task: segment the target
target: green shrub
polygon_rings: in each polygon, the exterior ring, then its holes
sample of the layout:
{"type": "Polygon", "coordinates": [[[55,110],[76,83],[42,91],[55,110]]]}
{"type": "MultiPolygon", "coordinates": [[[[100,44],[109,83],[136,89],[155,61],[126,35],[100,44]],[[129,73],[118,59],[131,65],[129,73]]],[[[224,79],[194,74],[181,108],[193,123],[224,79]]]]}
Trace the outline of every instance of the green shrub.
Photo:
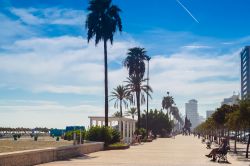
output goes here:
{"type": "Polygon", "coordinates": [[[146,129],[142,128],[138,129],[136,129],[135,132],[137,135],[141,135],[143,140],[145,138],[147,137],[147,133],[146,129]]]}
{"type": "MultiPolygon", "coordinates": [[[[78,142],[79,144],[80,142],[80,130],[78,130],[74,131],[66,132],[64,136],[64,140],[66,140],[70,141],[74,139],[74,132],[76,132],[76,139],[78,142]]],[[[83,144],[86,133],[86,131],[84,130],[82,131],[81,132],[82,138],[81,136],[82,140],[83,141],[81,141],[83,144]]]]}
{"type": "Polygon", "coordinates": [[[147,134],[146,133],[146,129],[142,128],[140,128],[138,132],[139,132],[139,135],[142,135],[142,139],[146,138],[147,134]]]}
{"type": "Polygon", "coordinates": [[[56,141],[59,141],[60,139],[58,135],[56,138],[56,141]]]}
{"type": "Polygon", "coordinates": [[[109,145],[109,147],[121,147],[128,146],[128,144],[122,143],[118,142],[120,143],[114,143],[109,145]]]}
{"type": "Polygon", "coordinates": [[[92,126],[86,133],[86,139],[90,141],[104,142],[105,144],[105,146],[107,146],[112,143],[115,143],[120,141],[120,133],[116,130],[109,127],[101,126],[103,127],[96,126],[92,126]]]}
{"type": "Polygon", "coordinates": [[[121,139],[120,135],[120,132],[118,130],[114,129],[112,129],[112,137],[111,144],[113,144],[119,142],[120,142],[120,137],[121,139]]]}

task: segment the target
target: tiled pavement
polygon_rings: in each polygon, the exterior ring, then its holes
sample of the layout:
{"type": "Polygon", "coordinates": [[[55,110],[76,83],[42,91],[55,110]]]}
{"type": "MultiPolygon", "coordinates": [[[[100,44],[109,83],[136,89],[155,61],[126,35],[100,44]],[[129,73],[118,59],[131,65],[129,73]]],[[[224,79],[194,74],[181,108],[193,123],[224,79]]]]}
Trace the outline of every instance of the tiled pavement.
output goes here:
{"type": "Polygon", "coordinates": [[[151,143],[146,143],[141,145],[133,146],[132,145],[130,149],[124,150],[102,151],[94,153],[89,154],[85,156],[65,161],[60,161],[44,164],[41,166],[115,166],[119,165],[124,166],[216,166],[220,165],[225,166],[229,165],[232,166],[250,166],[250,161],[239,161],[234,157],[228,155],[228,159],[231,164],[213,162],[204,155],[209,153],[210,150],[206,149],[205,144],[201,144],[201,140],[193,137],[194,136],[177,136],[175,139],[171,138],[160,138],[156,140],[151,143]]]}

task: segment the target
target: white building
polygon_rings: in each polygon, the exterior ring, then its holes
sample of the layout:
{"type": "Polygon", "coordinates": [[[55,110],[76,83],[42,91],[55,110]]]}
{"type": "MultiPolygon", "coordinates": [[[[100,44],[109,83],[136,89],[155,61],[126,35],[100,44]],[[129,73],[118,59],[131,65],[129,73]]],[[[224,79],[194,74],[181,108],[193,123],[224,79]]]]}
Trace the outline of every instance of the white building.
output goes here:
{"type": "Polygon", "coordinates": [[[227,104],[225,105],[231,105],[238,104],[239,96],[240,95],[234,95],[236,94],[232,95],[232,96],[228,98],[224,98],[224,99],[221,103],[221,105],[227,104]]]}
{"type": "Polygon", "coordinates": [[[197,100],[193,99],[191,101],[190,99],[188,103],[185,103],[185,110],[187,118],[191,121],[192,125],[191,129],[194,129],[199,123],[198,105],[197,102],[198,104],[197,100]]]}
{"type": "Polygon", "coordinates": [[[206,118],[207,120],[210,116],[211,118],[211,115],[216,111],[212,110],[208,110],[207,112],[206,110],[206,118]]]}

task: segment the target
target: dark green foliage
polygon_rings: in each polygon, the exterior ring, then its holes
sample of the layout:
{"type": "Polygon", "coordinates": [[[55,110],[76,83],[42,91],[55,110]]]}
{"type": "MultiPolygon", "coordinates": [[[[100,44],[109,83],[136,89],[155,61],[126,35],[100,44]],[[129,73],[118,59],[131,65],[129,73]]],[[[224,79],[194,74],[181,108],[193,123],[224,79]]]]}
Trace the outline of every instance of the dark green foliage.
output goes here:
{"type": "Polygon", "coordinates": [[[114,34],[117,30],[122,31],[122,24],[121,19],[119,15],[120,11],[121,11],[118,6],[114,5],[112,5],[111,0],[90,0],[88,10],[89,12],[87,16],[86,25],[85,25],[88,32],[87,37],[88,41],[93,38],[95,37],[95,43],[97,44],[102,40],[106,41],[110,40],[111,43],[113,43],[113,36],[114,34]]]}
{"type": "Polygon", "coordinates": [[[147,134],[146,133],[146,129],[144,128],[140,128],[139,130],[139,134],[142,135],[142,139],[146,138],[147,134]]]}
{"type": "Polygon", "coordinates": [[[94,126],[87,131],[86,135],[86,139],[90,141],[104,142],[106,146],[112,143],[115,143],[120,141],[120,136],[119,132],[114,129],[108,127],[102,126],[104,127],[94,126]]]}
{"type": "Polygon", "coordinates": [[[110,143],[112,139],[112,132],[110,128],[109,127],[105,127],[93,126],[95,127],[91,127],[88,131],[86,135],[86,139],[90,141],[104,142],[106,146],[107,145],[110,144],[110,143]]]}
{"type": "Polygon", "coordinates": [[[118,85],[115,89],[114,87],[113,93],[112,91],[110,97],[113,97],[109,100],[111,101],[114,100],[114,107],[116,108],[120,107],[120,112],[118,114],[116,113],[115,117],[123,117],[122,106],[124,105],[125,108],[128,108],[128,101],[131,101],[132,100],[132,96],[131,95],[128,91],[127,88],[122,85],[118,85]]]}
{"type": "Polygon", "coordinates": [[[118,130],[114,129],[112,129],[112,135],[111,144],[115,143],[120,142],[120,137],[121,139],[120,135],[120,132],[118,130]]]}
{"type": "Polygon", "coordinates": [[[144,94],[148,94],[151,99],[151,97],[149,93],[152,92],[152,88],[147,85],[143,85],[143,83],[148,79],[144,79],[145,67],[145,61],[149,59],[149,58],[146,54],[146,50],[143,48],[138,47],[134,47],[129,49],[127,55],[128,55],[124,61],[124,66],[128,69],[129,75],[127,82],[127,86],[128,90],[132,96],[132,102],[134,105],[136,100],[137,113],[138,119],[137,127],[141,129],[141,113],[140,106],[145,103],[145,98],[144,94]]]}
{"type": "MultiPolygon", "coordinates": [[[[77,131],[72,131],[66,132],[63,139],[66,140],[70,141],[74,139],[74,132],[76,132],[76,141],[77,139],[79,144],[80,140],[80,130],[75,130],[77,131]]],[[[82,140],[81,142],[84,142],[85,134],[86,136],[86,132],[87,131],[83,130],[81,132],[82,138],[81,136],[82,140]]]]}
{"type": "MultiPolygon", "coordinates": [[[[169,135],[173,127],[173,124],[169,119],[168,115],[166,114],[161,110],[159,112],[156,108],[154,111],[151,109],[148,114],[148,129],[151,130],[152,130],[153,134],[158,135],[162,135],[160,136],[164,137],[168,135],[169,135]]],[[[146,116],[144,112],[142,115],[142,127],[145,128],[146,126],[146,116]]]]}
{"type": "Polygon", "coordinates": [[[223,126],[226,122],[226,114],[228,114],[232,112],[233,112],[233,107],[228,105],[223,105],[219,108],[216,109],[218,110],[214,112],[212,116],[214,120],[219,127],[223,126]]]}
{"type": "Polygon", "coordinates": [[[56,141],[59,141],[60,139],[58,135],[56,138],[56,141]]]}

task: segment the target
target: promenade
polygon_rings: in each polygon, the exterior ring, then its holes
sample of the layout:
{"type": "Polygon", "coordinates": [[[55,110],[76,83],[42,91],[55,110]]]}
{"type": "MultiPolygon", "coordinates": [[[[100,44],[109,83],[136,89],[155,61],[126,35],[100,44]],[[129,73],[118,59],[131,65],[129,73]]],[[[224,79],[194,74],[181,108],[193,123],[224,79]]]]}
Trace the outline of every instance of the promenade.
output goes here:
{"type": "Polygon", "coordinates": [[[228,159],[231,164],[220,163],[209,161],[211,160],[203,155],[210,153],[209,152],[210,150],[206,149],[205,144],[201,144],[201,140],[192,136],[177,136],[175,139],[171,138],[160,138],[151,143],[145,143],[141,145],[133,146],[132,145],[130,149],[126,150],[100,151],[101,152],[92,153],[82,157],[77,158],[64,161],[59,161],[40,165],[43,166],[115,166],[119,165],[124,166],[215,166],[220,165],[227,166],[225,165],[238,166],[249,166],[250,163],[245,161],[239,161],[234,157],[228,155],[228,159]]]}

